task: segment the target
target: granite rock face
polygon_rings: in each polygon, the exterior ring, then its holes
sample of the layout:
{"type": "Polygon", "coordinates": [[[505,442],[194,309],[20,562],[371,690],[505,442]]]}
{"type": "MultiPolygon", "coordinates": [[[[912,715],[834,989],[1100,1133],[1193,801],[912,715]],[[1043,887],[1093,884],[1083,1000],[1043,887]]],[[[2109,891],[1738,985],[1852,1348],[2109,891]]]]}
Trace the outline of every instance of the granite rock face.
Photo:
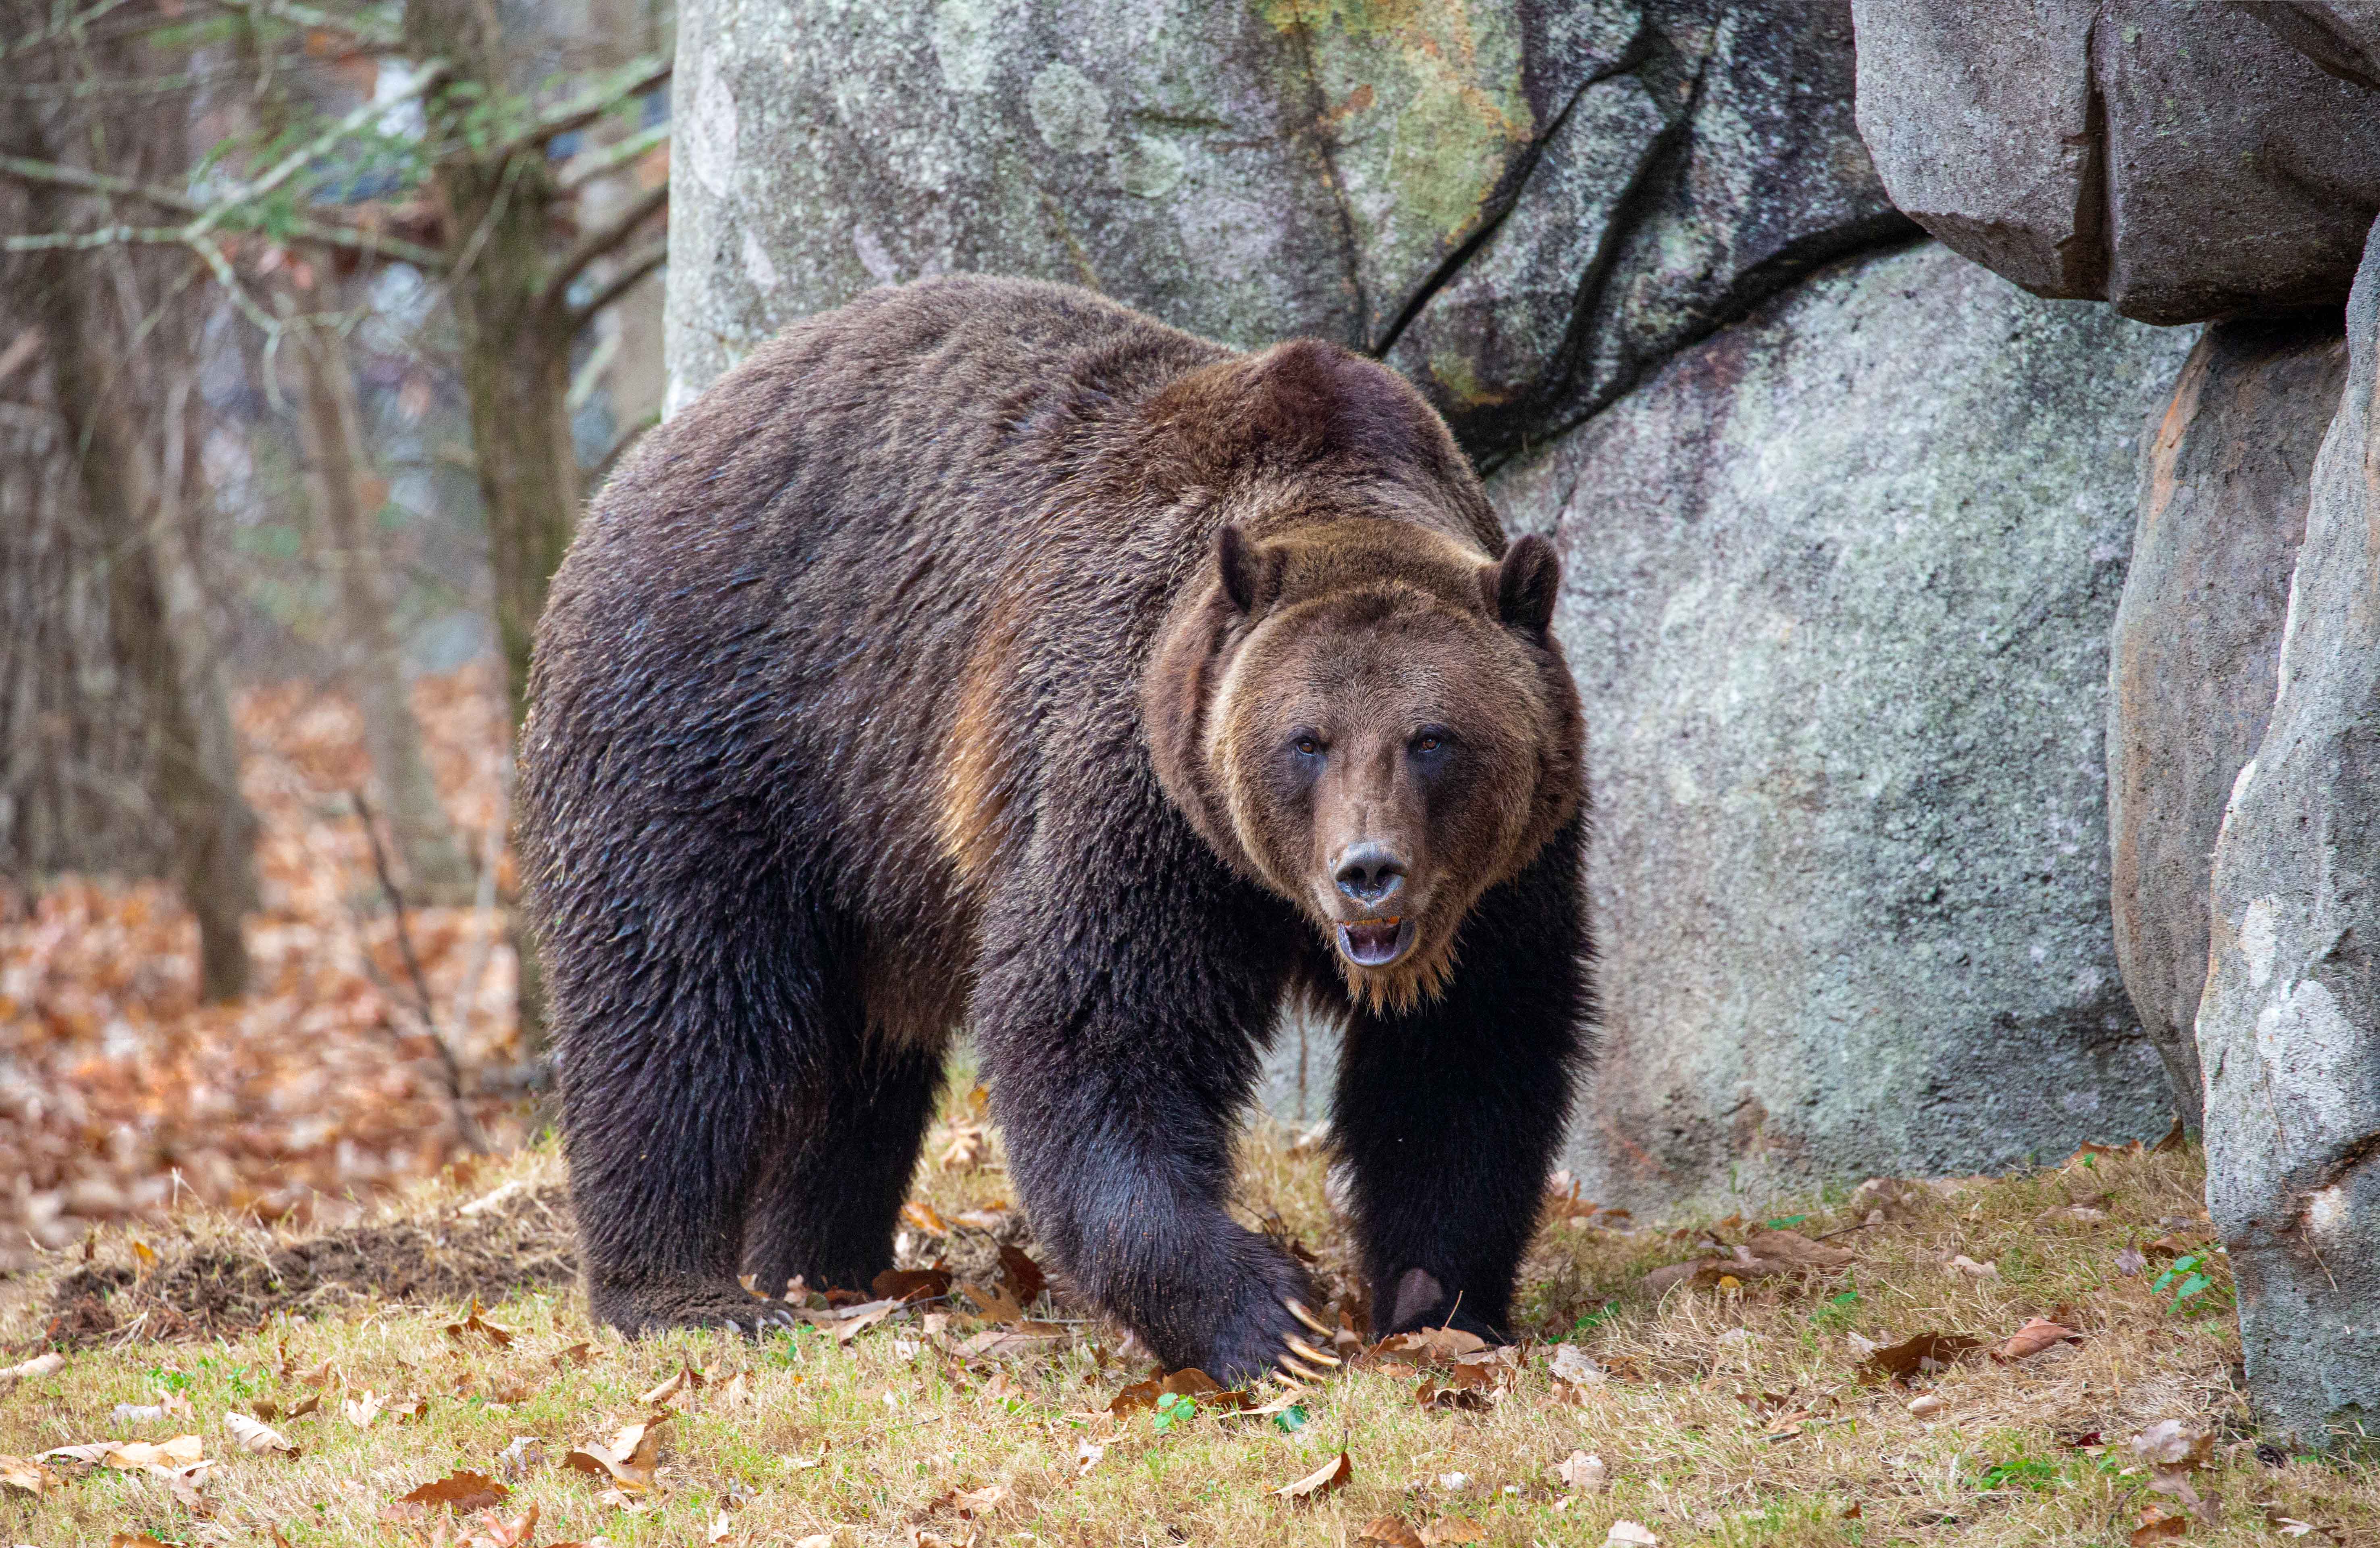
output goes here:
{"type": "Polygon", "coordinates": [[[2216,846],[2212,884],[2212,954],[2195,1030],[2204,1072],[2208,1204],[2235,1271],[2249,1386],[2265,1423],[2312,1445],[2333,1444],[2339,1425],[2368,1432],[2380,1413],[2380,242],[2367,253],[2347,312],[2347,383],[2313,469],[2303,538],[2289,592],[2276,695],[2261,745],[2236,778],[2216,846]]]}
{"type": "Polygon", "coordinates": [[[1383,338],[1451,259],[1504,212],[1548,133],[1585,86],[1622,66],[1642,26],[1633,0],[1396,7],[1265,0],[1220,8],[1187,0],[712,0],[682,12],[677,90],[688,94],[680,142],[690,198],[674,201],[670,313],[674,395],[680,400],[790,319],[837,305],[872,286],[960,270],[994,272],[1084,284],[1191,330],[1245,346],[1306,333],[1365,347],[1383,338]]]}
{"type": "Polygon", "coordinates": [[[1859,138],[1852,113],[1853,52],[1848,5],[1766,0],[1743,5],[1649,5],[1643,61],[1633,72],[1591,88],[1552,138],[1509,214],[1473,258],[1417,314],[1386,358],[1427,391],[1474,453],[1490,461],[1597,411],[1657,364],[1828,261],[1916,236],[1916,226],[1892,206],[1859,138]]]}
{"type": "Polygon", "coordinates": [[[2335,318],[2238,322],[2208,328],[2191,356],[2141,463],[2139,523],[2113,634],[2107,747],[2115,947],[2143,1030],[2165,1058],[2178,1109],[2193,1130],[2200,1126],[2201,1078],[2194,1027],[2208,965],[2208,876],[2222,813],[2240,768],[2254,756],[2272,707],[2289,582],[2304,528],[2312,468],[2344,382],[2348,352],[2335,318]]]}
{"type": "Polygon", "coordinates": [[[2094,1140],[2163,1133],[2172,1115],[2155,1049],[2139,1034],[2116,970],[2108,922],[2104,753],[2106,652],[2131,527],[2137,437],[2192,342],[2090,308],[2043,302],[1929,243],[1830,269],[1744,323],[1688,350],[1620,403],[1490,485],[1509,529],[1548,532],[1566,565],[1558,626],[1585,697],[1598,827],[1589,862],[1606,1019],[1604,1053],[1570,1161],[1593,1197],[1645,1208],[1860,1176],[2001,1168],[2094,1140]]]}
{"type": "Polygon", "coordinates": [[[1475,450],[1496,456],[1592,412],[1668,353],[1725,323],[1821,262],[1915,233],[1889,203],[1852,122],[1852,43],[1848,4],[1782,0],[1490,0],[1427,6],[1265,0],[1221,7],[1172,0],[699,1],[681,12],[677,91],[683,95],[668,301],[673,406],[794,317],[836,306],[873,285],[977,269],[1084,284],[1193,331],[1249,347],[1304,333],[1388,356],[1429,390],[1475,450]]]}
{"type": "Polygon", "coordinates": [[[1951,248],[2045,296],[2105,299],[2125,315],[2165,324],[2343,301],[2380,198],[2380,95],[2351,79],[2365,23],[2337,6],[2175,5],[2160,0],[1857,0],[1859,125],[1895,202],[1951,248]]]}

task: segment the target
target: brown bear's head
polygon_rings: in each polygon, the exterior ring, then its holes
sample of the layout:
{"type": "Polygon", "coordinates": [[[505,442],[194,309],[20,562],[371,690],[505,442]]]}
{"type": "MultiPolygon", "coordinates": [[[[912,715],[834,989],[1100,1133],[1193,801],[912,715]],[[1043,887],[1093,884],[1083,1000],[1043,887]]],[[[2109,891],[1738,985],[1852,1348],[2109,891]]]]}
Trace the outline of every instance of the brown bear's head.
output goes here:
{"type": "Polygon", "coordinates": [[[1279,535],[1258,540],[1238,524],[1221,527],[1207,575],[1172,613],[1143,686],[1160,781],[1206,839],[1235,869],[1295,904],[1327,939],[1352,997],[1376,1010],[1404,1010],[1445,986],[1463,920],[1485,890],[1516,874],[1574,812],[1582,797],[1582,717],[1574,686],[1548,628],[1558,580],[1557,558],[1542,538],[1523,537],[1499,561],[1433,525],[1363,513],[1274,524],[1279,535]]]}

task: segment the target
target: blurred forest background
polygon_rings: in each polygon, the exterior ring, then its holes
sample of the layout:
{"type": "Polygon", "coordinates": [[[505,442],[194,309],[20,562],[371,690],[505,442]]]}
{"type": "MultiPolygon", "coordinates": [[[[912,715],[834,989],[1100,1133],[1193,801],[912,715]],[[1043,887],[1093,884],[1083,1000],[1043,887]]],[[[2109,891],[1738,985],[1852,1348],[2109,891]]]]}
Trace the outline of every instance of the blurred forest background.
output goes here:
{"type": "Polygon", "coordinates": [[[403,6],[318,8],[288,0],[0,0],[0,1273],[106,1220],[155,1213],[189,1195],[269,1219],[334,1220],[459,1154],[518,1138],[546,1078],[537,987],[514,934],[505,799],[529,633],[581,497],[660,413],[672,12],[658,0],[573,0],[498,13],[492,0],[409,0],[403,6]]]}

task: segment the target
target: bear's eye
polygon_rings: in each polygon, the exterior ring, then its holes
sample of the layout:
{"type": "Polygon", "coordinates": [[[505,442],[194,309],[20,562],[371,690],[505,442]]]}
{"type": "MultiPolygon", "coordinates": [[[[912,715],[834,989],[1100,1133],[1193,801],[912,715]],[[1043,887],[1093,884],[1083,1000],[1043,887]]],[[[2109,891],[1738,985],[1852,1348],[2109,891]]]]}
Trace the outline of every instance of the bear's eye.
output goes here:
{"type": "Polygon", "coordinates": [[[1416,755],[1435,754],[1449,747],[1453,739],[1452,734],[1442,727],[1432,726],[1423,728],[1415,734],[1410,745],[1411,751],[1416,755]]]}
{"type": "Polygon", "coordinates": [[[1310,735],[1301,735],[1294,739],[1293,746],[1298,754],[1308,757],[1318,756],[1322,750],[1318,739],[1310,735]]]}
{"type": "Polygon", "coordinates": [[[1440,744],[1440,738],[1435,735],[1426,734],[1415,742],[1416,750],[1427,752],[1437,750],[1440,744]]]}

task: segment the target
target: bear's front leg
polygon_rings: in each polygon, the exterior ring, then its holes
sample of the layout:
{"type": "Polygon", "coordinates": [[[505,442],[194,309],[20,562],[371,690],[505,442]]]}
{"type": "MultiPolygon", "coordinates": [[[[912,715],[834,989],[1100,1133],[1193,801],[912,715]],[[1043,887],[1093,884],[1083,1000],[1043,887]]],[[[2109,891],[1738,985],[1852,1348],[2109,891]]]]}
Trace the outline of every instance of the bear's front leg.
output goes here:
{"type": "Polygon", "coordinates": [[[1270,899],[1234,881],[1183,831],[1184,844],[1142,843],[1120,847],[1141,869],[1120,875],[1115,845],[1065,858],[1044,829],[1034,861],[989,913],[972,1015],[1014,1177],[1039,1239],[1080,1292],[1133,1328],[1169,1368],[1198,1367],[1229,1385],[1302,1362],[1310,1371],[1331,1362],[1293,1309],[1317,1306],[1309,1277],[1287,1253],[1227,1215],[1234,1132],[1258,1067],[1257,1048],[1294,948],[1298,926],[1270,899]]]}
{"type": "Polygon", "coordinates": [[[1516,878],[1486,893],[1463,926],[1455,976],[1441,997],[1402,1016],[1354,1015],[1346,1039],[1333,1114],[1334,1143],[1351,1171],[1351,1202],[1373,1298],[1373,1328],[1380,1335],[1449,1323],[1493,1340],[1503,1339],[1517,1266],[1536,1228],[1548,1169],[1561,1139],[1577,1070],[1586,1053],[1584,1027],[1589,1002],[1580,862],[1583,834],[1574,821],[1516,878]]]}

